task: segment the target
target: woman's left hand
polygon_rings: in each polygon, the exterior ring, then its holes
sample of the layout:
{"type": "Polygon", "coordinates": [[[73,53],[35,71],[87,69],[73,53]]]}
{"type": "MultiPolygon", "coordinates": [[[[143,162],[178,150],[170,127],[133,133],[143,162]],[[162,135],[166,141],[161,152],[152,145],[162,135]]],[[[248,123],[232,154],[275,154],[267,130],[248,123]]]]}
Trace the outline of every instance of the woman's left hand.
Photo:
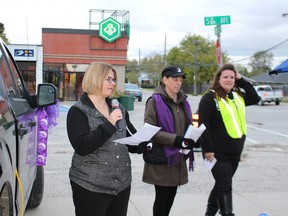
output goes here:
{"type": "Polygon", "coordinates": [[[236,77],[235,75],[236,80],[238,80],[242,78],[242,75],[238,72],[236,72],[236,77]]]}

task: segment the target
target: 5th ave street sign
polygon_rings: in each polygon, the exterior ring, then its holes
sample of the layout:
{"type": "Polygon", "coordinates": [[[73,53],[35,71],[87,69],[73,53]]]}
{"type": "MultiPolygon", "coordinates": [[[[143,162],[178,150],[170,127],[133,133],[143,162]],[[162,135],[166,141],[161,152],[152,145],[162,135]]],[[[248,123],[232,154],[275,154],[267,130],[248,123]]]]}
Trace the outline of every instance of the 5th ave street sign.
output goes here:
{"type": "Polygon", "coordinates": [[[215,16],[213,17],[204,17],[204,20],[205,26],[212,25],[217,25],[230,24],[231,22],[230,16],[215,16]]]}

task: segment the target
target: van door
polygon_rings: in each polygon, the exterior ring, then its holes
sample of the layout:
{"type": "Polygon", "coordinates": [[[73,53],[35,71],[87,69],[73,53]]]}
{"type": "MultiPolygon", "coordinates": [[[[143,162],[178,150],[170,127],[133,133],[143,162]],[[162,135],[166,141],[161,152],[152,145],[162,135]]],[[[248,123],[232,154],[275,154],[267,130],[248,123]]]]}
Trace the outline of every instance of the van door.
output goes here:
{"type": "Polygon", "coordinates": [[[36,128],[36,117],[34,111],[28,102],[27,97],[28,93],[24,85],[23,81],[19,75],[19,72],[15,63],[10,57],[7,52],[5,56],[7,57],[7,61],[1,61],[1,73],[5,74],[3,81],[7,91],[8,97],[16,122],[15,127],[12,134],[16,141],[16,148],[11,147],[12,151],[10,155],[15,156],[16,160],[17,171],[19,175],[18,184],[16,184],[17,196],[19,207],[18,212],[21,207],[22,202],[25,206],[29,198],[30,191],[32,187],[36,174],[36,162],[37,146],[36,137],[37,133],[36,128]],[[22,192],[20,189],[19,184],[21,184],[23,189],[23,194],[20,193],[22,192]],[[24,200],[20,199],[23,195],[25,196],[24,200]]]}

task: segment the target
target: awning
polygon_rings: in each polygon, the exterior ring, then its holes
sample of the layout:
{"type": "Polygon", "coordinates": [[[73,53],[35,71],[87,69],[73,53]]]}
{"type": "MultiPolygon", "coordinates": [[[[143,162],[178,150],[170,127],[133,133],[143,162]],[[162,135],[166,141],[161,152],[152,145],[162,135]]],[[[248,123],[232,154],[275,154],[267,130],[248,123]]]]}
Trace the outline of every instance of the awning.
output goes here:
{"type": "Polygon", "coordinates": [[[288,72],[288,59],[286,60],[278,66],[275,68],[270,72],[269,71],[269,75],[274,74],[283,73],[288,72]]]}

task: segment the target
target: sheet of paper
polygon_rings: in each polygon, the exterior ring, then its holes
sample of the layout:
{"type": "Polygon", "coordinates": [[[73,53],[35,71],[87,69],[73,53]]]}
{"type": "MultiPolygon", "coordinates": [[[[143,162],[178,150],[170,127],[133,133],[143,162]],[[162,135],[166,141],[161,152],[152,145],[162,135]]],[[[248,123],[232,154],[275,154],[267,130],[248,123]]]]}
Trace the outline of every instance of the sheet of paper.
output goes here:
{"type": "Polygon", "coordinates": [[[120,144],[131,145],[137,145],[142,142],[144,141],[148,141],[162,128],[146,123],[145,123],[143,127],[134,134],[132,136],[119,139],[114,140],[113,142],[116,142],[120,144]]]}
{"type": "MultiPolygon", "coordinates": [[[[197,141],[202,134],[206,129],[205,125],[203,124],[202,124],[197,128],[192,125],[189,125],[184,136],[185,138],[189,138],[194,140],[196,143],[197,141]]],[[[180,149],[180,152],[184,154],[188,154],[191,150],[187,149],[180,149]]]]}
{"type": "Polygon", "coordinates": [[[206,128],[204,124],[202,124],[197,128],[192,125],[188,125],[190,126],[188,127],[184,136],[186,138],[190,138],[194,140],[196,142],[205,130],[206,128]]]}
{"type": "Polygon", "coordinates": [[[214,157],[212,161],[208,161],[207,159],[204,159],[203,162],[204,167],[208,170],[211,170],[213,168],[217,161],[218,160],[214,157]]]}

